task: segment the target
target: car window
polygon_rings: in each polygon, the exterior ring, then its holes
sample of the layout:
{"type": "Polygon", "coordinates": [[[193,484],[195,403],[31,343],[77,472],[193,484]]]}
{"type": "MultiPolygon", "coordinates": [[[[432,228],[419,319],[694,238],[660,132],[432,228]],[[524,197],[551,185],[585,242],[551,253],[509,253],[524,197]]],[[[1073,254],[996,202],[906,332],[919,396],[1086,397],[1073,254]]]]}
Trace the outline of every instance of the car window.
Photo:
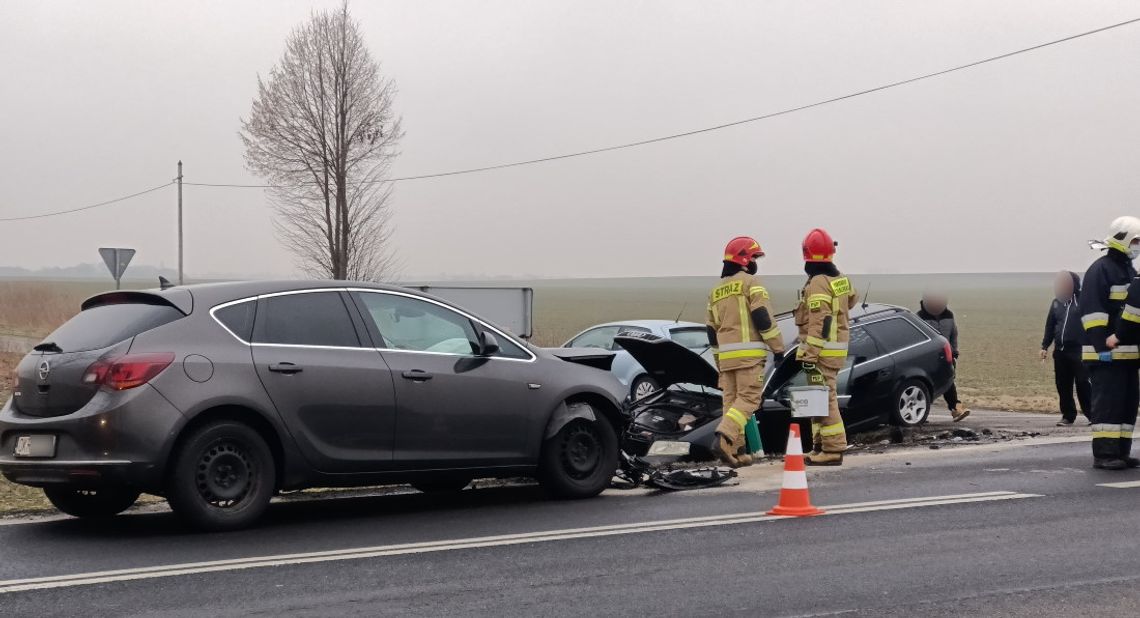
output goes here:
{"type": "Polygon", "coordinates": [[[346,307],[339,292],[322,292],[300,293],[266,297],[261,299],[254,330],[254,343],[348,347],[359,347],[360,343],[346,307]]]}
{"type": "Polygon", "coordinates": [[[675,328],[670,330],[671,339],[684,347],[692,349],[702,349],[710,346],[710,343],[707,329],[703,328],[687,327],[689,328],[675,328]]]}
{"type": "Polygon", "coordinates": [[[577,348],[596,348],[605,350],[609,350],[613,349],[614,343],[614,337],[625,327],[615,326],[607,326],[591,329],[581,334],[573,340],[571,342],[568,347],[577,348]]]}
{"type": "Polygon", "coordinates": [[[135,336],[141,333],[184,317],[180,311],[168,305],[136,303],[116,303],[96,306],[82,311],[62,325],[45,338],[43,342],[52,342],[65,352],[78,352],[105,348],[135,336]]]}
{"type": "Polygon", "coordinates": [[[882,354],[873,338],[867,332],[863,327],[852,327],[850,331],[849,350],[849,357],[864,360],[874,359],[882,354]]]}
{"type": "Polygon", "coordinates": [[[223,307],[214,311],[214,315],[226,328],[243,341],[251,341],[253,332],[256,301],[251,300],[223,307]]]}
{"type": "MultiPolygon", "coordinates": [[[[418,299],[400,295],[377,293],[360,293],[359,297],[383,340],[383,347],[392,349],[462,355],[471,355],[477,353],[478,347],[475,330],[471,321],[464,316],[444,307],[418,299]]],[[[500,346],[510,343],[500,340],[500,346]]]]}
{"type": "Polygon", "coordinates": [[[919,329],[903,318],[891,318],[884,320],[867,324],[863,326],[881,345],[884,352],[889,353],[928,340],[927,336],[922,333],[919,329]]]}

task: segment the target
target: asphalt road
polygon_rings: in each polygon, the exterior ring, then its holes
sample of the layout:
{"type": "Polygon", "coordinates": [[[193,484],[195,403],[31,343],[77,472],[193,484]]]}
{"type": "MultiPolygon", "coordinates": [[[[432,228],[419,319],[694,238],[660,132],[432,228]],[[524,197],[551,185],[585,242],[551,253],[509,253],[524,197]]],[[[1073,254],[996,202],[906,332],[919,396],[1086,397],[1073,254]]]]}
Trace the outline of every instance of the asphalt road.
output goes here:
{"type": "Polygon", "coordinates": [[[470,490],[444,498],[415,494],[273,505],[265,524],[246,532],[206,535],[185,532],[167,513],[127,515],[97,527],[71,519],[0,525],[0,615],[544,615],[863,615],[886,616],[945,615],[1064,616],[1100,614],[1140,615],[1139,471],[1108,472],[1091,469],[1088,444],[1077,431],[1047,439],[939,449],[908,449],[851,457],[843,468],[808,471],[813,501],[831,512],[817,518],[783,519],[763,516],[776,500],[781,468],[765,464],[749,469],[738,486],[679,493],[607,491],[600,499],[552,503],[531,487],[470,490]],[[1130,483],[1136,486],[1104,487],[1104,483],[1130,483]]]}

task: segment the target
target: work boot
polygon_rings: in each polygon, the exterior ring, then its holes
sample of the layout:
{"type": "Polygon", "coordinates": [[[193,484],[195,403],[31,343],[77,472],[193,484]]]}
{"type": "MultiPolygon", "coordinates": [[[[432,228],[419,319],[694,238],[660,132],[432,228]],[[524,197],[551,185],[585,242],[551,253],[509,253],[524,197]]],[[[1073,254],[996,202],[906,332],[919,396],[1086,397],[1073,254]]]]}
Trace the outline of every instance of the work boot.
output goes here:
{"type": "Polygon", "coordinates": [[[745,467],[753,465],[755,461],[755,457],[751,454],[744,453],[740,453],[736,455],[736,459],[740,467],[745,467]]]}
{"type": "Polygon", "coordinates": [[[1125,459],[1111,458],[1096,458],[1094,461],[1093,467],[1097,469],[1112,470],[1122,470],[1129,467],[1129,463],[1125,459]]]}
{"type": "Polygon", "coordinates": [[[964,408],[960,405],[950,410],[952,417],[953,422],[958,422],[969,416],[971,410],[964,408]]]}
{"type": "Polygon", "coordinates": [[[843,457],[842,453],[821,452],[809,454],[805,458],[806,465],[821,466],[838,466],[842,465],[843,457]]]}

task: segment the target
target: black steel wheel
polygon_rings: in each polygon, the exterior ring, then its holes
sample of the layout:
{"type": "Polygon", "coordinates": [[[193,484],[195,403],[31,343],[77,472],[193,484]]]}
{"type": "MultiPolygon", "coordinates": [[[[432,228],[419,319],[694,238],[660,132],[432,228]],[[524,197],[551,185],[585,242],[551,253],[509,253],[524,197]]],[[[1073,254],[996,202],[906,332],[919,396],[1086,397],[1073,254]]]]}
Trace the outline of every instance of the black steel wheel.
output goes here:
{"type": "Polygon", "coordinates": [[[48,486],[43,489],[45,496],[61,512],[76,517],[88,519],[101,519],[115,516],[132,506],[140,496],[140,492],[125,488],[108,487],[93,489],[76,488],[69,486],[48,486]]]}
{"type": "Polygon", "coordinates": [[[172,509],[191,526],[205,530],[230,530],[247,526],[260,517],[267,507],[275,487],[276,475],[273,457],[263,438],[253,429],[239,422],[223,421],[206,425],[195,430],[182,441],[175,454],[168,478],[167,496],[172,509]]]}
{"type": "Polygon", "coordinates": [[[540,480],[544,487],[559,497],[572,498],[592,497],[600,493],[608,486],[618,467],[617,452],[618,448],[616,434],[612,426],[599,414],[595,413],[597,420],[573,419],[544,444],[540,466],[540,480]]]}

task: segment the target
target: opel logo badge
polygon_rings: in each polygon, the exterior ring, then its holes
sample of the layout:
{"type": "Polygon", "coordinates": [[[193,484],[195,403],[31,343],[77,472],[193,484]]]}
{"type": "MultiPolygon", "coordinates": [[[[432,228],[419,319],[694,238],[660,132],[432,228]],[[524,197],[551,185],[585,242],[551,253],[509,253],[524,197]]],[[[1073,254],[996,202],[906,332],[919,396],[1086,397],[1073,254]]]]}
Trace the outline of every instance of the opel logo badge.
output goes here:
{"type": "Polygon", "coordinates": [[[50,374],[51,369],[49,361],[43,359],[38,365],[37,370],[38,376],[41,381],[46,381],[50,374]]]}

